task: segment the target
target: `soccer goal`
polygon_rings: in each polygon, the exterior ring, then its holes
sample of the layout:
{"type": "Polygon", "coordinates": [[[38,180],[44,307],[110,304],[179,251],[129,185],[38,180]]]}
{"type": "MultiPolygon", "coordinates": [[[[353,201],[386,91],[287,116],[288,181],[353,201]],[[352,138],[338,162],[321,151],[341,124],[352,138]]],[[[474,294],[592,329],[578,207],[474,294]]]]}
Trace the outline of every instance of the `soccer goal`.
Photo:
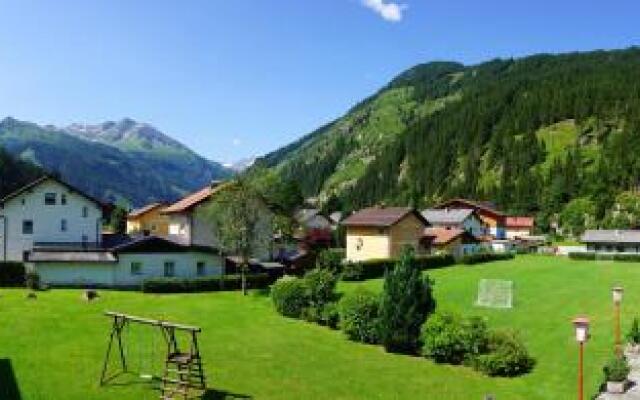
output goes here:
{"type": "Polygon", "coordinates": [[[488,279],[480,279],[478,286],[478,295],[475,306],[491,308],[513,308],[513,282],[508,280],[488,279]]]}

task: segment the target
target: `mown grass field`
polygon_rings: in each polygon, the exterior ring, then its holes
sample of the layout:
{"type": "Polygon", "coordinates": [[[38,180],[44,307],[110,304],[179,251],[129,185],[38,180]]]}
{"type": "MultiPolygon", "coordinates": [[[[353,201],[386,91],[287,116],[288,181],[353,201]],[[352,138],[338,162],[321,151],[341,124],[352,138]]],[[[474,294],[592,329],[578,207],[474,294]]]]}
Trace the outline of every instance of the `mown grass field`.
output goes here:
{"type": "MultiPolygon", "coordinates": [[[[39,293],[37,301],[26,299],[26,290],[0,289],[0,398],[4,400],[13,380],[22,399],[156,399],[159,395],[154,385],[131,376],[118,379],[110,386],[99,388],[98,380],[111,322],[101,314],[105,309],[198,325],[203,328],[201,344],[210,390],[206,398],[299,399],[411,399],[458,400],[481,399],[490,392],[499,400],[571,399],[575,396],[577,351],[570,320],[575,314],[586,313],[592,318],[592,338],[586,349],[586,386],[588,395],[594,393],[601,378],[601,367],[613,348],[613,321],[610,287],[621,282],[626,288],[623,310],[624,328],[628,327],[632,314],[640,314],[640,264],[573,261],[555,257],[521,256],[514,260],[474,266],[457,266],[429,272],[436,283],[435,290],[439,309],[486,316],[491,327],[517,328],[537,362],[534,372],[516,379],[489,378],[464,367],[437,365],[420,358],[386,354],[381,348],[349,342],[339,332],[304,322],[282,318],[274,312],[268,298],[256,293],[244,298],[240,293],[222,293],[175,295],[145,295],[133,292],[102,291],[100,300],[90,304],[81,299],[81,291],[59,290],[39,293]],[[515,283],[515,308],[511,310],[487,310],[473,307],[478,280],[482,278],[512,279],[515,283]]],[[[130,360],[134,369],[141,364],[140,354],[161,343],[160,335],[142,334],[140,330],[131,332],[130,360]]],[[[340,291],[348,291],[360,284],[379,290],[383,282],[375,280],[358,284],[340,284],[340,291]]],[[[154,356],[161,358],[159,348],[154,356]]]]}

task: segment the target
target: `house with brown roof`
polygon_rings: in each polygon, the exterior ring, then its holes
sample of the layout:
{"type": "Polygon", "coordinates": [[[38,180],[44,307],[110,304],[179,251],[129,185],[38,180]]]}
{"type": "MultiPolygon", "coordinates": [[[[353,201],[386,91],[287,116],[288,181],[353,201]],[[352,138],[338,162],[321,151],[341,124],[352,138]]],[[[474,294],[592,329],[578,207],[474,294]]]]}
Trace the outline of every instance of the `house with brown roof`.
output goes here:
{"type": "MultiPolygon", "coordinates": [[[[206,246],[219,247],[219,242],[215,235],[215,229],[207,215],[206,208],[217,194],[229,188],[230,182],[213,181],[212,184],[184,197],[175,203],[168,206],[161,213],[169,218],[168,231],[168,239],[189,246],[206,246]]],[[[271,259],[271,241],[273,237],[272,224],[266,220],[260,225],[264,226],[264,235],[270,240],[264,240],[260,243],[267,243],[253,256],[261,260],[271,259]]]]}
{"type": "Polygon", "coordinates": [[[406,246],[412,247],[419,254],[424,253],[428,250],[422,244],[423,233],[428,224],[424,217],[415,209],[403,207],[374,207],[361,210],[344,219],[342,224],[346,229],[346,260],[351,261],[362,261],[374,259],[397,258],[406,246]]]}
{"type": "Polygon", "coordinates": [[[481,241],[468,231],[460,228],[431,227],[424,230],[425,243],[429,243],[430,247],[432,253],[445,253],[450,254],[457,258],[476,253],[482,248],[481,241]]]}
{"type": "Polygon", "coordinates": [[[506,215],[495,207],[493,203],[456,198],[447,201],[436,206],[437,209],[473,209],[480,218],[483,224],[487,227],[485,234],[497,239],[506,239],[505,223],[506,215]]]}
{"type": "Polygon", "coordinates": [[[152,203],[141,208],[133,210],[127,215],[127,219],[126,228],[127,234],[142,234],[146,236],[152,235],[164,237],[168,237],[169,227],[169,217],[162,211],[167,207],[167,203],[152,203]]]}

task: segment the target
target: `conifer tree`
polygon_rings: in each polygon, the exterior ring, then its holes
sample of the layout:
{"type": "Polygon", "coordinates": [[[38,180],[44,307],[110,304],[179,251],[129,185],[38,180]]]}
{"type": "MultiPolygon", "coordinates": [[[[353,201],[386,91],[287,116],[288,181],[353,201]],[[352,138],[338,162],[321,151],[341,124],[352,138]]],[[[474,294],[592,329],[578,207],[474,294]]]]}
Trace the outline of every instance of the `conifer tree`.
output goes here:
{"type": "Polygon", "coordinates": [[[381,300],[379,330],[381,342],[387,351],[408,354],[414,353],[418,350],[420,330],[428,315],[435,310],[435,301],[432,295],[432,283],[428,277],[422,277],[420,271],[414,264],[413,249],[406,249],[393,270],[388,272],[385,277],[384,288],[381,300]]]}

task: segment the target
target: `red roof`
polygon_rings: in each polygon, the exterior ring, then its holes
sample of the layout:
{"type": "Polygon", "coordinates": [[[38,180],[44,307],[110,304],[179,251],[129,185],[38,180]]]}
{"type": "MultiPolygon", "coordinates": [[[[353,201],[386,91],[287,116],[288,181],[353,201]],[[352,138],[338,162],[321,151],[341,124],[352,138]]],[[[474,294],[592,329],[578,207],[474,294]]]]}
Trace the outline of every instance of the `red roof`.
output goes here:
{"type": "Polygon", "coordinates": [[[385,227],[389,227],[396,224],[410,214],[413,214],[428,227],[428,224],[422,215],[413,208],[405,207],[371,207],[359,211],[353,214],[344,220],[343,220],[342,224],[346,226],[362,226],[385,227]]]}
{"type": "Polygon", "coordinates": [[[152,203],[141,208],[133,210],[128,214],[128,218],[130,219],[134,219],[142,216],[158,208],[162,207],[166,207],[166,203],[152,203]]]}
{"type": "Polygon", "coordinates": [[[444,245],[449,243],[459,237],[466,234],[467,232],[461,229],[453,228],[449,229],[445,228],[436,228],[426,228],[423,236],[433,238],[432,243],[436,245],[444,245]]]}
{"type": "Polygon", "coordinates": [[[226,186],[226,184],[220,184],[214,187],[208,186],[183,198],[177,202],[169,206],[162,211],[163,214],[179,213],[188,211],[194,207],[209,199],[211,195],[217,192],[222,188],[226,186]]]}
{"type": "Polygon", "coordinates": [[[534,218],[525,216],[507,216],[505,222],[505,226],[508,228],[534,228],[534,218]]]}

